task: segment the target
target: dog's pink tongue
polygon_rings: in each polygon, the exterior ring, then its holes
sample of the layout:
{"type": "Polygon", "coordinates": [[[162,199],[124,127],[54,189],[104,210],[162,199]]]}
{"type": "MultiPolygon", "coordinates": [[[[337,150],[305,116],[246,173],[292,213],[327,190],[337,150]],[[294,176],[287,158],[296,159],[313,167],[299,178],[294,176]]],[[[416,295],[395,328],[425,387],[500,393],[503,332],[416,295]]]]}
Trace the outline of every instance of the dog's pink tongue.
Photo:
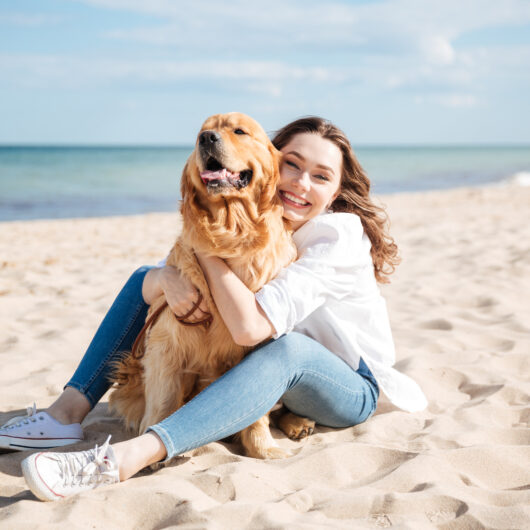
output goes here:
{"type": "Polygon", "coordinates": [[[200,173],[201,178],[205,184],[206,183],[211,180],[225,180],[234,178],[237,174],[233,174],[225,168],[221,169],[222,170],[212,171],[206,170],[200,173]]]}
{"type": "Polygon", "coordinates": [[[211,180],[226,180],[228,171],[224,167],[223,169],[215,171],[210,171],[208,170],[201,172],[200,176],[204,183],[205,183],[211,180]]]}

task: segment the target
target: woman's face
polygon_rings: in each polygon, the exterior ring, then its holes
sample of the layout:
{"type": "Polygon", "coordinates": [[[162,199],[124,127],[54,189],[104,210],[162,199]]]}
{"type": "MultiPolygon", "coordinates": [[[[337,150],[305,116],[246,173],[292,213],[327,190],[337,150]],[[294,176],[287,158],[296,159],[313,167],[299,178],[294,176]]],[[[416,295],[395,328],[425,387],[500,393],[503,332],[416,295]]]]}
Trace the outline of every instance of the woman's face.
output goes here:
{"type": "Polygon", "coordinates": [[[279,195],[284,207],[284,218],[290,220],[295,231],[308,221],[326,210],[337,196],[340,190],[340,186],[342,167],[342,154],[339,148],[332,142],[315,133],[302,133],[294,136],[281,150],[283,155],[280,170],[280,182],[278,188],[279,195]]]}

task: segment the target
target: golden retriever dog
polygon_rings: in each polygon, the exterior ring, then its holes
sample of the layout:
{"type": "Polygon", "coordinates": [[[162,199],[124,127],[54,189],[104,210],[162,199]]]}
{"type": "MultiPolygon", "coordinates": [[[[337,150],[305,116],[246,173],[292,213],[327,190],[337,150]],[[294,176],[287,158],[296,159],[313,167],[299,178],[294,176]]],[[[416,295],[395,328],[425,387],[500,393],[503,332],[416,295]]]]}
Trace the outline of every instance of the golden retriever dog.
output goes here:
{"type": "MultiPolygon", "coordinates": [[[[151,305],[147,320],[160,310],[140,346],[142,355],[125,357],[117,366],[115,379],[118,383],[110,397],[110,407],[124,418],[126,424],[139,432],[167,417],[218,377],[241,360],[251,348],[235,344],[216,307],[201,268],[195,256],[196,251],[223,258],[249,289],[255,292],[276,276],[280,269],[296,259],[296,249],[291,238],[291,231],[282,218],[283,209],[276,191],[279,178],[280,153],[276,150],[259,124],[247,116],[239,113],[213,115],[205,121],[198,136],[196,145],[184,168],[181,181],[181,196],[182,231],[168,257],[167,264],[177,267],[196,286],[207,303],[213,317],[209,325],[185,326],[178,321],[162,296],[151,305]]],[[[285,456],[270,434],[268,414],[240,433],[241,442],[248,456],[260,458],[277,458],[285,456]]],[[[315,424],[289,413],[279,426],[292,438],[302,437],[315,424]]]]}

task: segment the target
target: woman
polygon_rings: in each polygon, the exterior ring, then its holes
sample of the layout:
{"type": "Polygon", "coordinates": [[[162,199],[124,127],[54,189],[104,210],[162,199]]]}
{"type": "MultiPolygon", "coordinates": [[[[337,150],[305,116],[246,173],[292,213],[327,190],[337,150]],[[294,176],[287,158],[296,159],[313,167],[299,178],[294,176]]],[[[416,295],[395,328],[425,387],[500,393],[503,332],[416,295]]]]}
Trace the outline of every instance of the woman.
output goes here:
{"type": "MultiPolygon", "coordinates": [[[[300,257],[257,293],[250,292],[221,259],[198,255],[217,307],[237,344],[253,346],[269,338],[275,339],[263,344],[179,410],[138,437],[111,446],[108,439],[102,447],[80,453],[35,453],[21,463],[29,488],[42,500],[54,500],[101,485],[126,480],[144,467],[240,431],[266,413],[281,398],[288,410],[330,427],[348,427],[365,421],[375,411],[380,385],[392,402],[408,411],[422,410],[426,405],[425,397],[415,382],[393,369],[394,349],[385,304],[375,282],[384,282],[397,263],[397,247],[385,231],[385,215],[369,198],[369,181],[356,159],[345,135],[335,126],[319,118],[304,118],[287,125],[277,133],[272,142],[282,151],[281,177],[278,192],[284,207],[284,217],[291,222],[300,257]]],[[[65,445],[82,439],[81,421],[108,388],[108,366],[116,352],[129,349],[144,320],[148,304],[163,293],[176,314],[186,313],[195,298],[195,288],[174,270],[166,267],[158,269],[141,268],[133,275],[112,306],[66,390],[46,412],[30,412],[27,418],[14,420],[0,431],[4,446],[42,447],[51,440],[54,445],[65,445]],[[26,435],[34,425],[35,433],[26,435]]],[[[209,309],[203,305],[193,314],[196,321],[209,309]]]]}

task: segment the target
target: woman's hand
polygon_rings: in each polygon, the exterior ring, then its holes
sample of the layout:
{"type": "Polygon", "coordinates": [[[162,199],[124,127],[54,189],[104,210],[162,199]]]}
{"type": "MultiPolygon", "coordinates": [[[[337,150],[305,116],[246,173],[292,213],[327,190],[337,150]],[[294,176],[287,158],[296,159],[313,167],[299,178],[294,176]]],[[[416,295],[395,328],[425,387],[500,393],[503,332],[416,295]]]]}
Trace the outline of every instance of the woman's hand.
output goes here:
{"type": "MultiPolygon", "coordinates": [[[[146,274],[142,291],[144,299],[147,304],[151,304],[159,295],[164,295],[169,306],[176,316],[182,316],[188,313],[193,307],[199,296],[199,292],[189,279],[182,275],[175,267],[167,265],[161,268],[152,269],[146,274]]],[[[186,322],[193,322],[200,321],[205,319],[209,310],[208,306],[204,298],[200,305],[190,316],[186,318],[186,322]]]]}

